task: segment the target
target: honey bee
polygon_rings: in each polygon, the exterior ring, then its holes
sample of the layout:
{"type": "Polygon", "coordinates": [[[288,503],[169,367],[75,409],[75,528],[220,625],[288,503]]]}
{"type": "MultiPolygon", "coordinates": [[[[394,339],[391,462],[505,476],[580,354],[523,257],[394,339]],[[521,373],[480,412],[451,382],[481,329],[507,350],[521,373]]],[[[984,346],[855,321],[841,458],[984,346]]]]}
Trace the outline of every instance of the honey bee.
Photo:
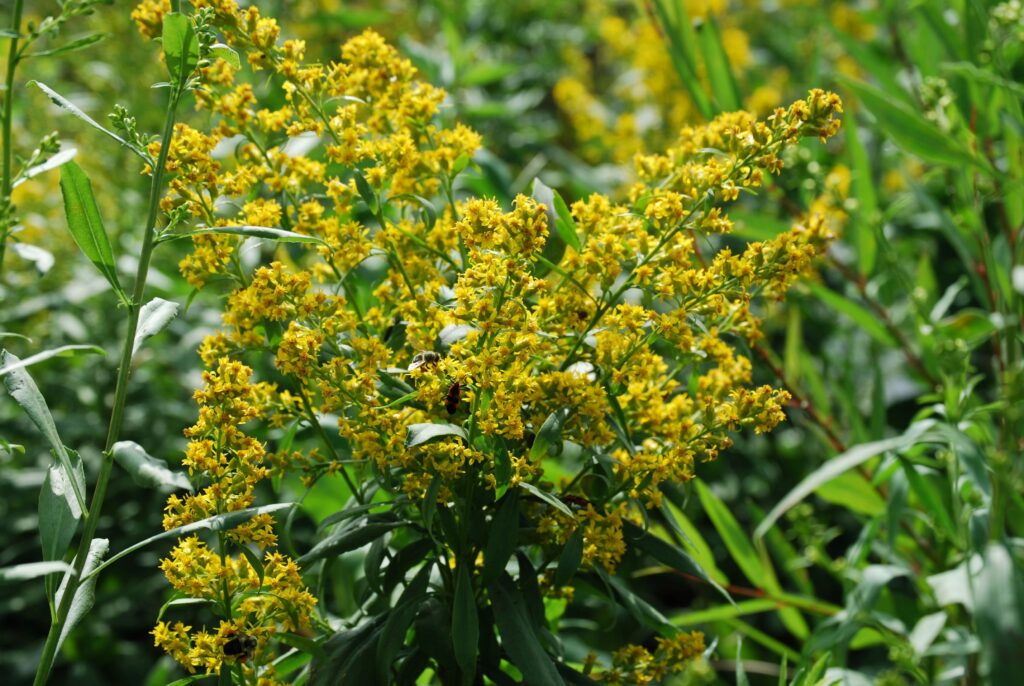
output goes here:
{"type": "Polygon", "coordinates": [[[409,372],[421,367],[433,367],[441,360],[441,356],[439,353],[432,351],[424,351],[416,354],[408,368],[409,372]]]}
{"type": "Polygon", "coordinates": [[[445,407],[449,415],[454,414],[457,410],[461,400],[462,390],[460,382],[455,381],[450,385],[446,395],[445,403],[445,407]]]}
{"type": "Polygon", "coordinates": [[[244,634],[231,634],[231,638],[223,645],[223,652],[226,657],[236,657],[239,662],[244,662],[252,657],[257,646],[257,639],[251,636],[244,634]]]}

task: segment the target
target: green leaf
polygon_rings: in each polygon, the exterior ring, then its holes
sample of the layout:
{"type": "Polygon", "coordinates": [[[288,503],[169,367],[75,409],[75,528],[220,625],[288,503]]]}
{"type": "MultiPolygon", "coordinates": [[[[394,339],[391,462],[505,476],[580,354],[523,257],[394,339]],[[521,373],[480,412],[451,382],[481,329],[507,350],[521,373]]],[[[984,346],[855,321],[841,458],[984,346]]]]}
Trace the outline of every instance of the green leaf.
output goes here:
{"type": "Polygon", "coordinates": [[[80,352],[86,352],[100,354],[106,354],[103,349],[95,345],[79,344],[67,345],[44,351],[18,361],[0,366],[0,376],[3,376],[16,370],[25,368],[54,357],[71,357],[80,352]]]}
{"type": "Polygon", "coordinates": [[[1005,544],[992,541],[984,552],[983,563],[972,584],[976,620],[979,636],[990,670],[988,684],[1014,684],[1024,671],[1024,653],[1021,649],[1021,639],[1024,634],[1024,575],[1005,544]]]}
{"type": "Polygon", "coordinates": [[[103,133],[131,151],[148,163],[150,160],[148,154],[120,136],[99,124],[71,102],[38,80],[29,82],[41,89],[53,103],[65,111],[103,133]]]}
{"type": "Polygon", "coordinates": [[[852,171],[853,194],[857,201],[857,206],[853,216],[853,241],[857,251],[858,265],[861,274],[867,276],[873,270],[877,252],[877,243],[875,235],[875,224],[880,220],[878,212],[878,202],[867,152],[860,138],[859,130],[855,121],[851,121],[844,127],[850,167],[852,171]]]}
{"type": "Polygon", "coordinates": [[[582,248],[577,232],[576,225],[566,204],[557,191],[544,184],[539,178],[535,178],[532,187],[532,196],[536,200],[546,206],[547,214],[548,228],[554,227],[557,233],[564,243],[573,247],[578,253],[582,248]]]}
{"type": "Polygon", "coordinates": [[[549,456],[562,446],[561,433],[566,420],[571,412],[571,408],[565,407],[554,411],[546,418],[538,431],[530,450],[530,460],[535,462],[549,456]]]}
{"type": "Polygon", "coordinates": [[[490,525],[488,538],[484,553],[484,563],[483,578],[485,584],[489,583],[503,572],[509,559],[515,550],[518,542],[519,516],[519,504],[518,491],[512,490],[505,495],[490,525]]]}
{"type": "Polygon", "coordinates": [[[132,356],[136,354],[145,340],[161,332],[178,313],[180,308],[179,304],[156,297],[141,307],[136,335],[133,344],[132,356]]]}
{"type": "MultiPolygon", "coordinates": [[[[95,600],[96,576],[92,573],[98,569],[100,561],[109,549],[109,541],[105,539],[92,539],[82,573],[82,578],[75,591],[65,622],[58,639],[56,649],[58,653],[63,642],[70,633],[81,621],[91,609],[95,600]]],[[[56,593],[54,601],[55,605],[60,605],[63,594],[66,590],[69,577],[65,576],[63,582],[56,593]]]]}
{"type": "Polygon", "coordinates": [[[899,436],[856,446],[831,459],[806,477],[775,506],[757,528],[754,534],[755,538],[762,538],[767,530],[788,510],[829,481],[843,473],[860,465],[875,456],[888,451],[898,451],[908,447],[924,437],[931,424],[926,422],[918,422],[911,425],[905,433],[899,436]]]}
{"type": "Polygon", "coordinates": [[[886,502],[866,479],[856,472],[847,471],[828,481],[817,488],[815,492],[818,496],[830,502],[846,507],[855,512],[872,517],[884,513],[886,509],[886,502]]]}
{"type": "Polygon", "coordinates": [[[30,179],[41,174],[61,166],[74,158],[77,154],[77,148],[69,148],[58,152],[44,162],[29,168],[21,172],[13,184],[15,188],[30,179]]]}
{"type": "Polygon", "coordinates": [[[376,214],[379,209],[379,199],[376,192],[369,183],[362,172],[356,170],[354,177],[358,193],[372,213],[376,214]]]}
{"type": "Polygon", "coordinates": [[[733,605],[717,605],[709,609],[686,612],[671,616],[668,621],[677,626],[682,627],[713,623],[750,615],[774,611],[778,609],[778,604],[775,600],[761,599],[754,599],[739,602],[733,605]]]}
{"type": "Polygon", "coordinates": [[[424,444],[436,439],[448,436],[457,436],[461,438],[465,441],[468,441],[468,437],[460,426],[446,423],[441,424],[437,423],[419,423],[412,424],[407,427],[408,432],[406,442],[406,447],[413,447],[424,444]]]}
{"type": "Polygon", "coordinates": [[[211,57],[215,59],[222,59],[236,69],[240,69],[241,65],[238,53],[230,47],[224,44],[217,44],[211,47],[211,57]]]}
{"type": "Polygon", "coordinates": [[[56,573],[70,573],[74,569],[68,564],[61,561],[45,561],[41,562],[26,563],[0,568],[0,582],[4,582],[28,580],[56,573]]]}
{"type": "Polygon", "coordinates": [[[461,671],[463,684],[472,684],[476,674],[476,664],[479,645],[479,620],[472,581],[466,565],[463,560],[457,568],[452,616],[451,635],[456,661],[461,671]]]}
{"type": "MultiPolygon", "coordinates": [[[[66,474],[70,475],[77,473],[69,454],[59,437],[54,421],[45,401],[34,381],[25,369],[15,369],[4,377],[5,386],[8,392],[23,409],[46,439],[66,474]]],[[[70,479],[70,485],[79,511],[83,514],[88,514],[84,493],[84,478],[81,484],[76,479],[70,479]]],[[[18,358],[4,350],[0,355],[0,366],[7,367],[19,362],[18,358]]]]}
{"type": "Polygon", "coordinates": [[[198,64],[199,58],[199,45],[190,18],[178,12],[171,12],[164,15],[162,33],[163,50],[166,63],[171,79],[179,90],[184,88],[198,64]]]}
{"type": "Polygon", "coordinates": [[[940,130],[900,99],[891,96],[875,86],[843,76],[838,74],[837,79],[846,87],[853,92],[865,107],[875,118],[879,128],[890,136],[899,146],[927,161],[953,168],[972,166],[987,172],[992,172],[986,163],[955,137],[940,130]]]}
{"type": "Polygon", "coordinates": [[[720,32],[714,17],[709,13],[702,23],[695,28],[704,63],[716,102],[720,111],[730,112],[742,109],[742,103],[738,87],[726,52],[723,45],[720,32]]]}
{"type": "Polygon", "coordinates": [[[170,470],[165,461],[149,455],[141,445],[131,441],[120,441],[113,445],[111,452],[115,460],[132,478],[137,485],[146,488],[152,488],[164,492],[169,492],[179,489],[193,490],[188,477],[184,472],[170,470]]]}
{"type": "Polygon", "coordinates": [[[734,604],[731,595],[711,577],[698,562],[683,550],[671,544],[631,523],[625,523],[624,532],[629,543],[662,563],[684,574],[695,577],[711,586],[722,595],[724,599],[730,603],[734,604]]]}
{"type": "Polygon", "coordinates": [[[336,532],[319,542],[308,552],[297,560],[300,566],[307,566],[319,560],[331,557],[335,557],[359,548],[373,541],[394,529],[402,526],[402,522],[367,522],[359,519],[359,523],[336,532]]]}
{"type": "Polygon", "coordinates": [[[61,178],[60,182],[68,226],[76,243],[89,260],[93,263],[123,301],[127,301],[127,297],[119,283],[116,270],[113,253],[98,210],[90,181],[84,171],[73,161],[68,161],[61,169],[61,178]]]}
{"type": "Polygon", "coordinates": [[[327,244],[321,239],[316,237],[276,228],[245,225],[229,226],[205,227],[171,235],[161,238],[161,242],[189,237],[212,234],[239,235],[248,237],[273,240],[279,242],[286,243],[327,244]]]}
{"type": "Polygon", "coordinates": [[[805,285],[812,294],[826,305],[850,319],[857,324],[869,335],[881,344],[894,348],[899,347],[898,342],[879,320],[871,313],[856,303],[844,297],[821,285],[806,281],[805,285]]]}
{"type": "Polygon", "coordinates": [[[558,588],[568,583],[576,573],[582,561],[584,543],[583,538],[584,526],[578,526],[566,543],[560,555],[554,579],[554,587],[558,588]]]}
{"type": "Polygon", "coordinates": [[[551,658],[544,649],[528,618],[523,597],[509,575],[504,573],[488,586],[488,591],[494,610],[494,615],[503,648],[511,663],[515,665],[523,675],[524,683],[548,686],[564,686],[564,682],[551,658]]]}
{"type": "Polygon", "coordinates": [[[557,509],[571,518],[575,518],[574,514],[564,502],[556,496],[540,489],[532,484],[522,481],[517,485],[549,505],[557,509]]]}
{"type": "Polygon", "coordinates": [[[762,587],[767,573],[756,551],[730,510],[701,480],[695,480],[696,491],[703,507],[722,539],[734,560],[749,580],[758,587],[762,587]]]}
{"type": "MultiPolygon", "coordinates": [[[[72,483],[76,483],[84,489],[85,477],[81,459],[74,451],[69,451],[75,470],[69,475],[60,463],[49,466],[40,493],[38,506],[39,528],[43,561],[62,560],[74,537],[82,513],[73,495],[72,483]]],[[[52,580],[47,579],[47,594],[51,599],[56,589],[56,583],[50,584],[52,580]]]]}

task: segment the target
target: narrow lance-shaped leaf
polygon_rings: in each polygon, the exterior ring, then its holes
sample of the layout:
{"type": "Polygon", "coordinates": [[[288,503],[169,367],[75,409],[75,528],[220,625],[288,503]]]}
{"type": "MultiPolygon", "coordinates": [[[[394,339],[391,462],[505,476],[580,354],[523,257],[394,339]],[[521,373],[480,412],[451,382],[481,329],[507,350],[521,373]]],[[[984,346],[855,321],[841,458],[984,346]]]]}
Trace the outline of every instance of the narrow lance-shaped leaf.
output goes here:
{"type": "Polygon", "coordinates": [[[464,430],[460,427],[456,425],[446,423],[442,424],[434,423],[418,423],[407,426],[408,433],[406,443],[406,447],[414,447],[442,437],[451,436],[458,436],[464,440],[468,440],[464,430]]]}
{"type": "Polygon", "coordinates": [[[479,645],[479,620],[472,581],[465,564],[459,564],[457,572],[452,615],[451,637],[456,660],[462,673],[462,684],[472,684],[476,673],[476,664],[479,645]]]}
{"type": "Polygon", "coordinates": [[[113,253],[101,219],[89,179],[83,170],[73,161],[68,161],[61,169],[61,186],[68,225],[74,239],[83,253],[93,263],[123,301],[128,300],[118,280],[113,253]]]}
{"type": "MultiPolygon", "coordinates": [[[[21,407],[44,436],[67,474],[74,474],[75,470],[70,455],[60,439],[53,418],[43,397],[35,383],[25,369],[17,369],[3,377],[8,392],[21,407]]],[[[84,514],[88,513],[84,493],[84,479],[82,483],[71,478],[70,484],[78,508],[84,514]]],[[[18,363],[20,359],[4,350],[0,356],[0,365],[7,366],[18,363]]]]}
{"type": "Polygon", "coordinates": [[[502,575],[487,588],[494,610],[494,615],[503,647],[510,661],[522,672],[525,683],[549,686],[563,686],[564,682],[557,670],[554,663],[542,646],[529,621],[523,598],[507,573],[502,575]]]}
{"type": "Polygon", "coordinates": [[[45,561],[41,562],[26,563],[0,568],[0,581],[16,581],[33,579],[42,576],[58,573],[67,573],[72,571],[72,567],[66,563],[61,561],[45,561]]]}
{"type": "MultiPolygon", "coordinates": [[[[82,513],[74,496],[72,484],[76,483],[84,486],[85,478],[81,460],[74,451],[68,451],[74,466],[74,471],[69,475],[60,463],[54,464],[49,467],[40,492],[38,506],[39,530],[43,561],[59,560],[63,558],[75,535],[82,513]]],[[[48,597],[52,598],[57,586],[57,580],[48,577],[46,581],[46,590],[48,597]]]]}
{"type": "Polygon", "coordinates": [[[52,102],[65,111],[103,133],[136,154],[145,161],[149,161],[148,155],[134,145],[117,134],[101,125],[64,97],[41,82],[37,81],[29,82],[42,90],[52,102]]]}
{"type": "Polygon", "coordinates": [[[554,228],[560,238],[579,253],[582,247],[577,232],[575,223],[565,202],[557,192],[544,183],[537,177],[533,182],[532,193],[534,199],[545,205],[547,212],[548,228],[554,228]]]}
{"type": "Polygon", "coordinates": [[[805,478],[773,508],[757,528],[754,534],[755,538],[761,538],[784,513],[820,487],[840,474],[861,464],[875,456],[891,450],[901,450],[921,439],[933,424],[923,421],[912,425],[903,435],[856,446],[829,460],[805,478]]]}
{"type": "Polygon", "coordinates": [[[24,170],[18,177],[12,187],[17,187],[28,180],[47,171],[58,168],[74,158],[77,153],[77,148],[69,148],[58,152],[44,162],[24,170]]]}
{"type": "Polygon", "coordinates": [[[171,470],[164,461],[149,455],[141,445],[131,441],[121,441],[114,444],[111,451],[116,462],[131,475],[132,479],[140,486],[168,492],[178,489],[186,489],[191,490],[191,483],[185,473],[171,470]]]}
{"type": "Polygon", "coordinates": [[[276,228],[247,225],[232,225],[234,226],[205,227],[161,237],[161,242],[183,238],[212,234],[239,235],[254,238],[267,239],[287,243],[327,244],[321,239],[316,237],[276,228]]]}
{"type": "Polygon", "coordinates": [[[3,376],[14,371],[28,367],[54,357],[69,357],[79,352],[84,352],[100,354],[105,354],[104,350],[98,346],[85,344],[72,344],[44,351],[15,362],[13,362],[0,366],[0,376],[3,376]]]}
{"type": "MultiPolygon", "coordinates": [[[[99,565],[100,561],[109,549],[109,541],[105,539],[92,539],[83,570],[82,582],[77,586],[68,614],[57,643],[57,651],[70,633],[92,608],[95,600],[95,592],[96,580],[95,576],[89,576],[99,565]]],[[[65,576],[64,581],[56,594],[55,603],[59,605],[63,594],[67,588],[68,576],[65,576]]]]}
{"type": "Polygon", "coordinates": [[[145,340],[161,332],[178,313],[180,308],[177,303],[158,298],[154,298],[143,306],[140,311],[138,327],[133,346],[132,354],[135,355],[145,340]]]}

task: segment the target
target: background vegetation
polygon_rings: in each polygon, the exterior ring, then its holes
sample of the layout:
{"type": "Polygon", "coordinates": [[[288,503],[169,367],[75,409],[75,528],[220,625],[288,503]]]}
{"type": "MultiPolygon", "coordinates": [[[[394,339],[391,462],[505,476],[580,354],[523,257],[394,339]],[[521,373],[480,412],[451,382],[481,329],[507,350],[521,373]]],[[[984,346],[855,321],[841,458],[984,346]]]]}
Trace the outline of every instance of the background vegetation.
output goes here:
{"type": "MultiPolygon", "coordinates": [[[[459,192],[494,197],[505,207],[538,176],[570,202],[597,192],[620,196],[631,180],[633,154],[661,150],[681,128],[741,108],[763,115],[819,86],[841,93],[846,111],[842,133],[828,145],[801,145],[787,154],[787,174],[737,204],[730,247],[777,236],[807,207],[825,214],[841,236],[819,267],[782,301],[763,304],[766,337],[748,350],[756,380],[790,390],[789,421],[770,435],[743,435],[717,460],[696,465],[697,480],[667,489],[660,527],[732,597],[731,604],[708,582],[634,550],[619,569],[631,600],[617,609],[598,604],[557,624],[567,654],[581,661],[589,650],[603,657],[626,642],[650,645],[662,624],[705,632],[708,654],[664,683],[1009,684],[1024,667],[1024,574],[1022,570],[1022,319],[1024,312],[1024,111],[1024,7],[1018,2],[705,2],[449,1],[348,3],[305,0],[256,3],[290,35],[306,40],[308,60],[331,60],[341,43],[371,25],[399,47],[428,81],[449,91],[442,120],[465,122],[484,136],[459,192]]],[[[0,268],[0,344],[20,358],[66,346],[84,346],[29,367],[65,443],[80,454],[91,489],[99,467],[125,324],[103,281],[70,240],[56,170],[42,169],[11,189],[12,169],[58,139],[90,177],[122,275],[136,271],[150,180],[136,174],[131,152],[55,106],[31,80],[49,85],[99,122],[118,102],[133,114],[140,132],[161,130],[167,91],[149,89],[167,73],[121,3],[8,1],[3,15],[23,13],[1,39],[33,44],[6,83],[6,188],[12,200],[0,212],[6,249],[0,268]]],[[[195,293],[177,271],[188,247],[183,240],[156,255],[147,294],[181,304],[181,313],[134,360],[121,439],[136,441],[173,466],[180,464],[195,411],[191,393],[201,385],[196,348],[219,324],[226,288],[195,293]]],[[[21,579],[22,565],[39,561],[40,491],[53,457],[17,402],[0,400],[1,568],[0,669],[14,683],[30,683],[51,621],[43,579],[21,579]]],[[[52,683],[171,683],[186,673],[152,644],[151,625],[171,593],[157,565],[170,545],[162,541],[120,560],[100,574],[94,607],[64,642],[52,683]]],[[[98,530],[116,552],[161,531],[163,496],[115,468],[98,530]]],[[[302,502],[297,535],[310,541],[316,525],[341,507],[337,480],[322,480],[302,502]]],[[[362,551],[348,555],[336,571],[334,611],[354,610],[366,585],[362,551]]],[[[207,115],[181,107],[181,118],[194,124],[207,115]]],[[[284,496],[302,491],[298,481],[279,487],[284,496]]],[[[279,247],[268,244],[254,259],[270,258],[279,247]]]]}

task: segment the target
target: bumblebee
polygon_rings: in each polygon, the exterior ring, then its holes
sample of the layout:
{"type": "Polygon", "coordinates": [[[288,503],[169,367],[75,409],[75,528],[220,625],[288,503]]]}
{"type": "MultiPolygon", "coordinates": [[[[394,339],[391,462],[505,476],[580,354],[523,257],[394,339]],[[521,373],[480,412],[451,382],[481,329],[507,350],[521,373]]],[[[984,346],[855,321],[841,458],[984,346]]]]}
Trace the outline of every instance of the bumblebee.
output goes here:
{"type": "Polygon", "coordinates": [[[450,416],[456,412],[461,401],[462,391],[461,384],[456,381],[450,385],[445,398],[445,408],[450,416]]]}
{"type": "Polygon", "coordinates": [[[441,359],[441,355],[439,353],[432,351],[423,351],[414,356],[411,363],[408,368],[409,372],[421,367],[432,367],[438,364],[441,359]]]}
{"type": "Polygon", "coordinates": [[[257,639],[251,636],[244,634],[230,634],[232,637],[223,645],[223,652],[226,657],[236,657],[239,662],[244,662],[252,657],[257,646],[257,639]]]}

